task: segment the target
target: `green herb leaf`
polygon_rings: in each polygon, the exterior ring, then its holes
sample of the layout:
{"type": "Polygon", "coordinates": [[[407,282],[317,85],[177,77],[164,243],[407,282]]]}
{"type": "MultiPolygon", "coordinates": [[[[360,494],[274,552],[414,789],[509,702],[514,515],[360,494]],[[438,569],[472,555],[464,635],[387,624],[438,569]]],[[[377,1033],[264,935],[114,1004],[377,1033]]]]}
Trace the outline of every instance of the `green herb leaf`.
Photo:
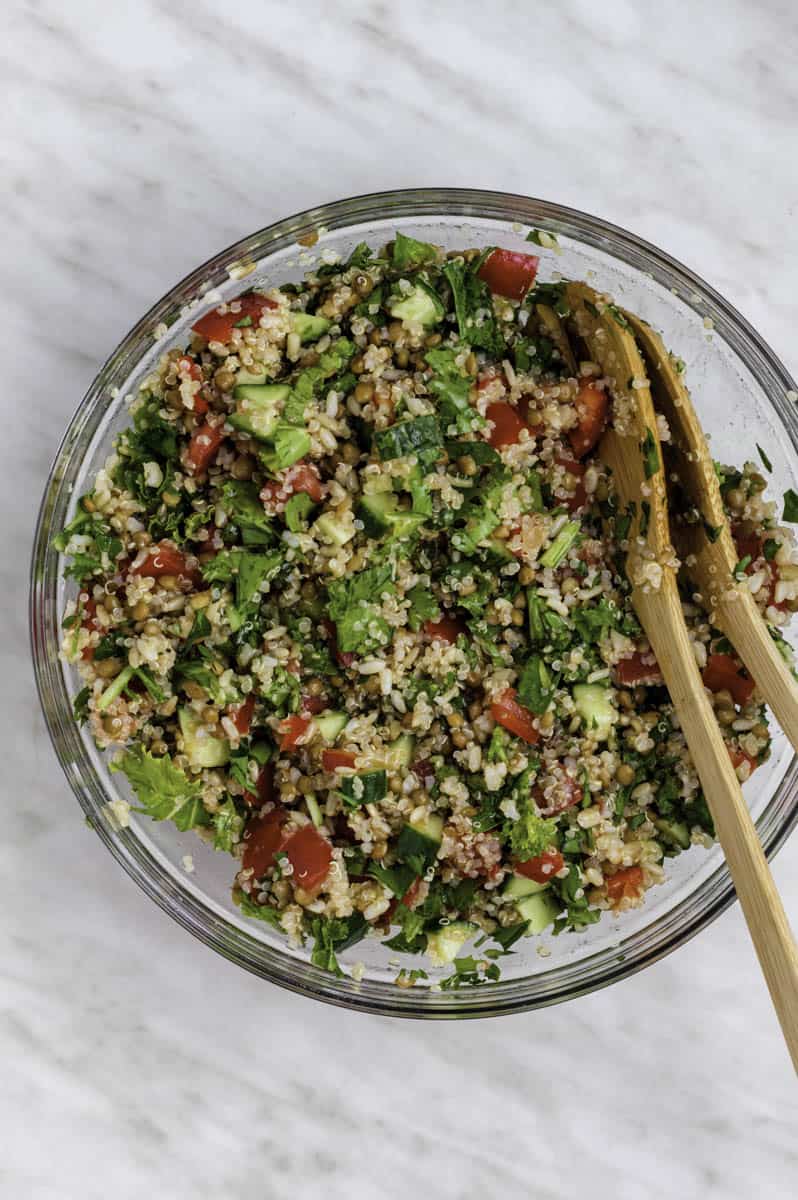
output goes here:
{"type": "Polygon", "coordinates": [[[336,918],[314,917],[311,921],[311,933],[314,939],[314,945],[311,955],[311,963],[339,977],[344,977],[338,961],[337,954],[357,943],[364,937],[368,929],[368,923],[360,913],[356,913],[346,919],[336,918]]]}
{"type": "Polygon", "coordinates": [[[647,479],[652,477],[660,468],[660,461],[655,438],[651,430],[647,428],[645,437],[641,445],[641,451],[643,456],[645,476],[647,479]]]}
{"type": "Polygon", "coordinates": [[[549,707],[553,698],[557,683],[556,679],[552,677],[541,656],[537,655],[532,655],[525,665],[518,684],[518,698],[521,704],[528,708],[537,715],[542,715],[549,707]]]}
{"type": "Polygon", "coordinates": [[[757,442],[756,446],[760,459],[763,465],[768,472],[773,472],[772,464],[766,453],[757,442]]]}
{"type": "Polygon", "coordinates": [[[416,267],[436,261],[438,256],[437,248],[433,245],[416,240],[397,231],[393,242],[392,255],[393,266],[399,270],[416,267]]]}
{"type": "Polygon", "coordinates": [[[179,830],[184,831],[199,825],[209,825],[211,820],[202,803],[202,783],[190,779],[174,764],[169,756],[155,757],[138,745],[123,753],[122,757],[110,765],[112,770],[121,771],[126,775],[141,805],[140,810],[155,820],[172,820],[179,830]]]}
{"type": "Polygon", "coordinates": [[[790,523],[798,523],[798,495],[791,487],[784,492],[784,507],[782,519],[790,523]]]}
{"type": "Polygon", "coordinates": [[[244,823],[243,817],[238,811],[232,798],[229,798],[215,811],[212,818],[214,830],[214,849],[223,851],[232,852],[234,846],[240,841],[244,823]]]}

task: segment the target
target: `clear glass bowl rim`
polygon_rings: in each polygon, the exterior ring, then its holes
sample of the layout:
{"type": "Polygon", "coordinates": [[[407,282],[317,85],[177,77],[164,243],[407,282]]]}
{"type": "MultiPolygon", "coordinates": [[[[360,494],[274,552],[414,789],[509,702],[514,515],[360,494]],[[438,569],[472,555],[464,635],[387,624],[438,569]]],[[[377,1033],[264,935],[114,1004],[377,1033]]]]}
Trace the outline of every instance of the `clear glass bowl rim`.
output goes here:
{"type": "MultiPolygon", "coordinates": [[[[612,954],[605,948],[549,973],[456,993],[418,993],[367,980],[338,979],[269,948],[213,915],[176,877],[165,871],[127,829],[116,835],[96,816],[106,797],[78,733],[58,655],[60,621],[56,600],[59,558],[51,543],[68,507],[72,481],[100,419],[109,378],[124,378],[132,371],[155,326],[201,295],[201,284],[227,282],[229,263],[252,257],[262,266],[268,255],[315,231],[362,225],[364,239],[372,222],[419,217],[486,219],[542,228],[587,244],[679,291],[682,301],[699,311],[712,313],[715,331],[744,363],[776,411],[794,452],[798,454],[798,417],[787,396],[797,385],[766,342],[737,310],[698,275],[650,243],[617,226],[575,209],[518,195],[477,189],[427,188],[371,193],[330,203],[289,216],[231,245],[194,270],[161,298],[126,335],[97,374],[72,419],[55,456],[38,515],[30,571],[30,637],[36,683],[50,738],[61,766],[87,818],[115,858],[148,896],[184,928],[229,960],[291,991],[336,1005],[375,1014],[432,1019],[497,1016],[526,1011],[580,996],[633,974],[679,947],[718,917],[736,897],[723,860],[699,891],[623,942],[612,954]]],[[[798,760],[794,756],[780,786],[757,824],[768,857],[783,844],[798,820],[798,760]]]]}

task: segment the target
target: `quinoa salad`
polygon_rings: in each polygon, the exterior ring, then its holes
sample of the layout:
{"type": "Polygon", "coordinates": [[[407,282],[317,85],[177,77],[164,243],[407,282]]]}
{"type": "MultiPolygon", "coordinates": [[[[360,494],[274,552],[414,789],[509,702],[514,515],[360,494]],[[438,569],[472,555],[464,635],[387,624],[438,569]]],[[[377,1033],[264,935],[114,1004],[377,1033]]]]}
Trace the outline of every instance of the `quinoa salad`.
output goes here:
{"type": "MultiPolygon", "coordinates": [[[[231,897],[245,918],[266,922],[327,971],[363,974],[354,946],[368,936],[390,947],[398,986],[463,987],[499,980],[502,959],[521,938],[566,935],[638,905],[667,875],[669,857],[713,842],[712,820],[659,668],[634,613],[624,566],[630,524],[595,448],[614,414],[611,385],[573,337],[564,281],[538,282],[539,256],[495,248],[449,252],[398,233],[381,249],[359,244],[347,261],[317,263],[300,284],[256,285],[213,309],[198,308],[188,344],[168,351],[129,402],[132,422],[56,542],[75,590],[63,618],[63,655],[81,677],[74,714],[131,784],[136,811],[196,833],[230,858],[231,897]]],[[[735,576],[749,587],[786,659],[792,655],[779,630],[798,608],[798,556],[787,524],[798,519],[798,497],[788,491],[781,512],[765,495],[768,457],[716,468],[739,559],[735,576]]],[[[769,755],[768,715],[757,688],[684,580],[683,607],[696,660],[738,776],[744,782],[769,755]]],[[[130,821],[126,800],[105,806],[118,826],[130,821]]],[[[533,231],[527,239],[551,250],[552,236],[533,231]]],[[[658,436],[666,454],[670,430],[660,416],[658,436]]]]}

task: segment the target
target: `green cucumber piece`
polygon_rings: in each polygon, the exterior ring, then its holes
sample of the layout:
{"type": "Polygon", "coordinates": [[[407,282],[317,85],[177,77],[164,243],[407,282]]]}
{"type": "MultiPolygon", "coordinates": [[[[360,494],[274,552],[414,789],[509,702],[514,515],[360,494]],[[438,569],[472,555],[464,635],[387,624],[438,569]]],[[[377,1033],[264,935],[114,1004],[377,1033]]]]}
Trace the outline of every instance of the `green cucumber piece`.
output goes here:
{"type": "Polygon", "coordinates": [[[599,684],[578,684],[573,687],[572,693],[576,708],[583,721],[586,730],[591,732],[597,741],[603,741],[607,739],[617,718],[617,713],[612,702],[609,688],[599,684]]]}
{"type": "Polygon", "coordinates": [[[230,423],[234,428],[247,433],[261,440],[266,440],[270,438],[278,424],[282,407],[291,392],[287,384],[240,384],[234,388],[233,396],[236,401],[236,410],[229,418],[230,423]]]}
{"type": "Polygon", "coordinates": [[[399,508],[398,498],[394,494],[384,492],[362,497],[357,506],[356,517],[363,522],[364,531],[368,537],[379,538],[388,535],[392,537],[406,537],[426,521],[424,515],[399,508]]]}
{"type": "Polygon", "coordinates": [[[546,890],[529,895],[518,902],[517,907],[522,919],[528,922],[527,935],[539,934],[552,924],[563,907],[553,899],[550,891],[546,890]]]}
{"type": "Polygon", "coordinates": [[[444,965],[453,962],[464,945],[478,933],[478,927],[474,923],[463,921],[456,921],[427,934],[427,944],[426,953],[435,965],[444,965]]]}
{"type": "Polygon", "coordinates": [[[392,317],[399,320],[405,325],[414,325],[419,324],[426,328],[433,326],[442,320],[445,314],[444,306],[434,291],[419,281],[409,291],[397,293],[389,299],[387,307],[392,317]]]}
{"type": "Polygon", "coordinates": [[[384,769],[376,769],[344,777],[341,781],[339,790],[347,806],[352,808],[371,803],[376,803],[383,799],[387,793],[387,775],[384,769]]]}
{"type": "Polygon", "coordinates": [[[414,756],[416,740],[414,735],[405,733],[401,735],[391,744],[385,757],[386,767],[391,770],[398,770],[409,767],[413,760],[414,756]]]}
{"type": "Polygon", "coordinates": [[[349,719],[348,714],[334,710],[327,710],[313,717],[313,722],[323,740],[328,744],[332,744],[345,727],[349,719]]]}
{"type": "Polygon", "coordinates": [[[328,543],[339,546],[343,546],[355,536],[355,530],[351,525],[342,523],[340,519],[331,512],[324,512],[313,525],[313,534],[319,536],[328,543]]]}
{"type": "Polygon", "coordinates": [[[179,710],[178,717],[184,744],[184,751],[192,767],[201,768],[213,768],[226,764],[230,757],[230,747],[227,740],[209,736],[203,723],[197,714],[191,709],[184,707],[179,710]]]}
{"type": "Polygon", "coordinates": [[[290,321],[293,332],[299,335],[301,344],[317,340],[330,328],[332,322],[326,318],[301,312],[290,312],[290,321]]]}

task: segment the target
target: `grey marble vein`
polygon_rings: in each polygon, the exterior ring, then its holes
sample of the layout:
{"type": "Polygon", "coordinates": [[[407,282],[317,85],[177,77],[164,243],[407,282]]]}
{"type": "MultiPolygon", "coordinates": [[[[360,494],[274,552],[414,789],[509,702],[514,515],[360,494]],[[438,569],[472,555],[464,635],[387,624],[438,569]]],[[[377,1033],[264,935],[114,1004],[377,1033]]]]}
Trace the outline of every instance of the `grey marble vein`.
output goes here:
{"type": "MultiPolygon", "coordinates": [[[[154,299],[214,250],[286,213],[344,195],[381,188],[444,184],[516,190],[596,212],[660,244],[704,275],[756,325],[795,372],[798,12],[790,0],[564,3],[305,0],[304,4],[153,0],[127,5],[12,0],[4,8],[2,157],[4,444],[2,473],[4,635],[2,641],[5,821],[0,846],[0,1195],[11,1200],[133,1200],[143,1195],[168,1198],[431,1196],[454,1200],[509,1194],[660,1200],[783,1200],[798,1188],[795,1085],[738,910],[731,911],[682,951],[621,985],[557,1009],[499,1021],[457,1025],[401,1024],[312,1005],[248,977],[191,939],[140,894],[85,827],[50,750],[33,690],[26,645],[26,563],[38,497],[64,426],[103,358],[154,299]]],[[[798,842],[792,841],[774,865],[789,911],[798,913],[798,842]]]]}

